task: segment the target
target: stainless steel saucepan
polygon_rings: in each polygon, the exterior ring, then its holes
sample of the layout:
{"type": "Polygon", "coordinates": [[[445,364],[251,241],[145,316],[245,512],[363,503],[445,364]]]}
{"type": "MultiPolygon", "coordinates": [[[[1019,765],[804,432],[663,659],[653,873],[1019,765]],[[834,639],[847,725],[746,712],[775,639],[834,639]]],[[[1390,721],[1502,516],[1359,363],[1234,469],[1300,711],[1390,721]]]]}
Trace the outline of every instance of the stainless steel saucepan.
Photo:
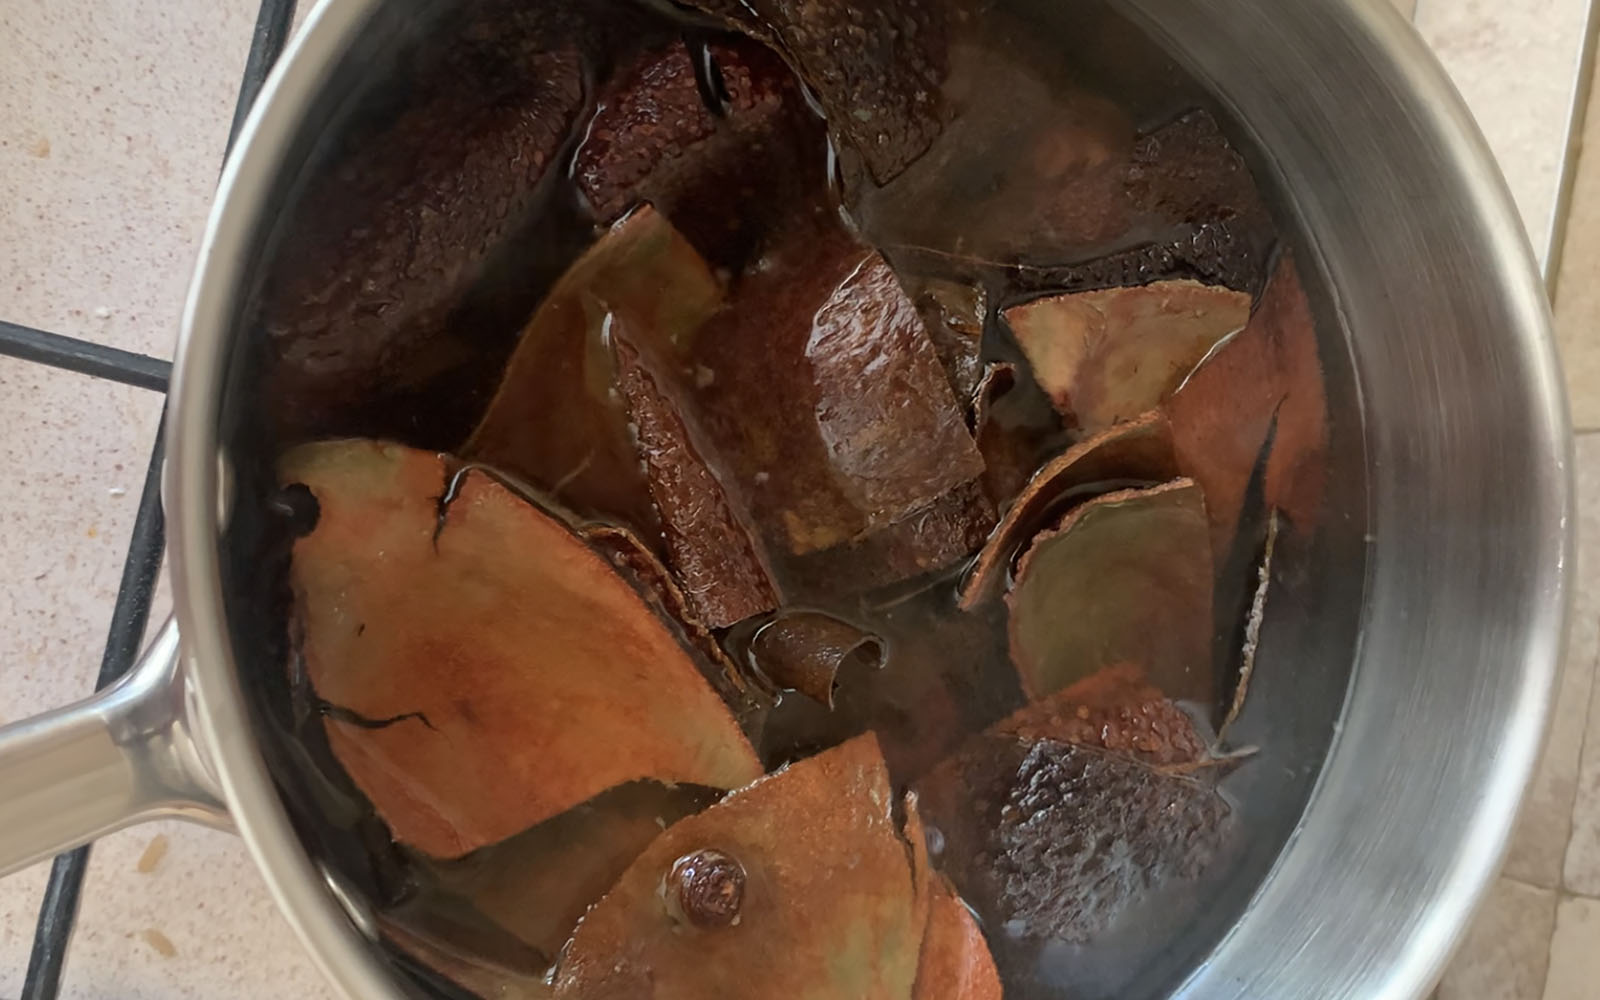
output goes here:
{"type": "MultiPolygon", "coordinates": [[[[1336,469],[1333,535],[1350,541],[1327,549],[1310,571],[1339,580],[1327,604],[1305,608],[1306,621],[1349,620],[1344,644],[1308,641],[1277,656],[1278,669],[1340,678],[1326,696],[1331,748],[1304,769],[1305,789],[1272,854],[1176,995],[1200,998],[1414,999],[1430,987],[1499,862],[1541,741],[1561,640],[1570,562],[1569,432],[1543,291],[1505,187],[1464,106],[1423,45],[1384,0],[1122,0],[1117,6],[1170,50],[1252,137],[1304,238],[1305,269],[1320,279],[1322,316],[1345,332],[1354,459],[1336,469]],[[1342,659],[1341,671],[1317,671],[1328,658],[1342,659]]],[[[302,845],[265,758],[261,719],[247,699],[250,651],[227,585],[242,569],[223,544],[241,505],[238,373],[250,339],[246,303],[274,224],[330,116],[363,74],[394,71],[384,58],[423,0],[322,0],[270,80],[225,170],[187,306],[169,410],[165,496],[177,613],[128,679],[86,702],[0,729],[0,875],[138,820],[174,815],[233,828],[245,839],[281,908],[330,981],[351,998],[407,995],[373,944],[363,903],[327,876],[302,845]]],[[[1063,32],[1062,4],[1017,2],[1015,15],[1038,18],[1039,33],[1063,32]]]]}

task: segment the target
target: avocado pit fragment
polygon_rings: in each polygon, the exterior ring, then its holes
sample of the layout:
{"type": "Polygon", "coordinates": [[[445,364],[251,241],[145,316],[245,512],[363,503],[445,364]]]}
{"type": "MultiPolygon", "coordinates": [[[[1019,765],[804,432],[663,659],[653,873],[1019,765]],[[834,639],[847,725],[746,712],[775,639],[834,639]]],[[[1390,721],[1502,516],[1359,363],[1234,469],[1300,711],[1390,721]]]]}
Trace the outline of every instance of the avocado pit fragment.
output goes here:
{"type": "Polygon", "coordinates": [[[988,362],[971,396],[967,420],[986,467],[982,481],[985,493],[997,510],[1004,511],[1013,503],[1060,432],[1060,420],[1055,418],[1041,427],[1035,395],[1039,390],[1019,372],[1018,364],[1011,362],[988,362]]]}
{"type": "Polygon", "coordinates": [[[585,514],[612,517],[641,528],[653,528],[668,563],[679,574],[691,613],[708,627],[719,627],[774,608],[781,598],[741,497],[720,472],[721,462],[688,397],[689,353],[702,325],[723,306],[723,290],[707,264],[664,217],[645,204],[617,223],[568,270],[523,332],[495,398],[464,449],[465,456],[513,472],[550,491],[585,514]]]}
{"type": "Polygon", "coordinates": [[[1134,481],[1165,482],[1178,474],[1169,427],[1164,415],[1154,410],[1128,422],[1117,424],[1081,442],[1038,468],[991,534],[961,589],[959,606],[968,611],[998,591],[1011,564],[1054,513],[1058,519],[1077,491],[1109,483],[1134,481]]]}
{"type": "Polygon", "coordinates": [[[1145,412],[1164,402],[1223,339],[1243,328],[1249,316],[1250,298],[1243,293],[1190,281],[1164,281],[1142,286],[1066,294],[1044,298],[1005,310],[1005,318],[1031,366],[1034,377],[1063,416],[1086,433],[1094,433],[1145,412]]]}
{"type": "MultiPolygon", "coordinates": [[[[614,886],[585,916],[565,951],[554,978],[557,997],[606,1000],[647,996],[660,1000],[682,1000],[797,997],[909,998],[928,912],[926,896],[918,891],[912,851],[894,816],[895,796],[875,740],[869,733],[794,764],[736,792],[701,813],[673,824],[630,865],[614,886]],[[736,919],[711,924],[679,919],[674,878],[683,858],[712,851],[736,862],[744,874],[736,919]]],[[[711,886],[720,895],[730,882],[724,873],[711,886]]]]}
{"type": "Polygon", "coordinates": [[[1150,489],[1125,490],[1095,498],[1069,511],[1057,526],[1038,535],[1019,561],[1016,580],[1006,599],[1010,614],[1010,649],[1025,691],[1036,698],[1056,692],[1103,669],[1124,662],[1140,664],[1160,689],[1172,697],[1205,703],[1213,696],[1211,655],[1213,571],[1204,502],[1194,481],[1182,479],[1150,489]]]}
{"type": "Polygon", "coordinates": [[[775,608],[782,600],[749,514],[728,485],[706,433],[692,423],[692,411],[667,359],[652,361],[648,349],[635,346],[627,321],[619,318],[611,325],[618,386],[629,415],[646,471],[650,494],[661,519],[667,555],[693,615],[710,627],[723,627],[775,608]]]}
{"type": "Polygon", "coordinates": [[[999,975],[982,931],[967,906],[955,894],[946,881],[939,878],[931,898],[927,930],[923,942],[913,1000],[1001,1000],[1003,993],[999,975]]]}
{"type": "Polygon", "coordinates": [[[698,251],[720,266],[739,268],[795,202],[812,198],[827,183],[821,167],[827,137],[789,69],[774,51],[753,40],[722,39],[696,46],[681,41],[640,53],[603,87],[574,158],[573,178],[598,216],[609,224],[640,203],[651,203],[677,226],[698,251]],[[703,93],[694,60],[721,85],[718,94],[703,93]],[[795,163],[815,162],[813,171],[795,171],[795,163]],[[715,97],[717,112],[706,105],[715,97]]]}
{"type": "Polygon", "coordinates": [[[1147,680],[1142,670],[1130,663],[1119,663],[1091,675],[1055,695],[1033,703],[996,724],[990,731],[1033,743],[1048,739],[1095,748],[1136,758],[1157,767],[1180,767],[1201,761],[1209,751],[1188,714],[1147,680]]]}
{"type": "Polygon", "coordinates": [[[545,973],[589,906],[609,889],[621,872],[660,834],[662,827],[699,812],[717,801],[723,792],[702,786],[642,780],[623,783],[515,835],[452,860],[415,859],[427,876],[423,895],[405,904],[395,918],[403,922],[413,913],[423,914],[450,908],[469,912],[510,934],[545,957],[537,972],[545,973]]]}
{"type": "Polygon", "coordinates": [[[566,270],[521,332],[496,393],[474,431],[460,449],[461,457],[510,472],[557,496],[561,502],[587,516],[608,515],[645,530],[659,524],[629,431],[627,413],[610,392],[616,372],[606,328],[611,315],[627,319],[636,336],[681,343],[723,305],[723,290],[707,264],[670,224],[650,207],[644,205],[612,226],[566,270]]]}
{"type": "Polygon", "coordinates": [[[713,687],[738,714],[746,709],[758,707],[763,700],[748,682],[744,672],[727,653],[715,631],[696,616],[682,586],[656,554],[629,529],[610,522],[586,522],[576,526],[580,537],[598,554],[604,558],[649,602],[659,615],[680,629],[686,645],[704,659],[704,673],[713,687]]]}
{"type": "Polygon", "coordinates": [[[943,567],[971,553],[992,523],[993,510],[977,483],[985,468],[919,316],[883,259],[830,221],[818,218],[815,228],[767,252],[762,266],[741,276],[732,306],[699,331],[693,352],[696,369],[707,374],[694,394],[715,443],[750,502],[752,511],[784,582],[794,581],[801,600],[810,580],[862,591],[943,567]]]}
{"type": "Polygon", "coordinates": [[[1263,503],[1282,512],[1295,530],[1312,530],[1323,501],[1327,475],[1328,419],[1324,382],[1311,309],[1292,254],[1283,253],[1247,326],[1199,367],[1165,405],[1172,427],[1180,469],[1204,488],[1211,524],[1213,550],[1221,560],[1233,543],[1253,469],[1271,430],[1272,443],[1266,466],[1263,503]]]}
{"type": "Polygon", "coordinates": [[[327,718],[324,723],[332,751],[399,840],[435,857],[450,858],[511,836],[626,781],[648,779],[734,789],[760,776],[762,768],[743,732],[678,640],[642,597],[563,523],[541,512],[478,469],[464,471],[443,508],[447,470],[441,456],[376,442],[344,441],[302,446],[281,459],[280,479],[308,486],[321,506],[317,528],[294,544],[290,578],[306,673],[319,698],[377,720],[416,713],[424,720],[371,729],[327,718]]]}
{"type": "Polygon", "coordinates": [[[1145,681],[1135,667],[1122,665],[1025,708],[973,739],[915,784],[925,823],[942,838],[943,848],[934,858],[992,930],[1009,940],[1086,942],[1108,927],[1128,905],[1176,880],[1197,877],[1216,856],[1230,820],[1230,808],[1217,792],[1202,740],[1185,714],[1145,681]]]}
{"type": "Polygon", "coordinates": [[[914,300],[928,334],[944,367],[953,392],[958,401],[971,401],[986,371],[980,359],[981,344],[989,313],[987,291],[981,284],[940,279],[903,279],[907,292],[914,300]]]}
{"type": "Polygon", "coordinates": [[[1129,151],[1121,183],[1129,210],[1154,237],[1137,245],[1055,266],[1018,267],[1014,273],[1022,290],[1060,293],[1143,285],[1158,281],[1187,279],[1255,295],[1266,280],[1277,232],[1247,165],[1207,111],[1194,109],[1138,137],[1129,151]]]}

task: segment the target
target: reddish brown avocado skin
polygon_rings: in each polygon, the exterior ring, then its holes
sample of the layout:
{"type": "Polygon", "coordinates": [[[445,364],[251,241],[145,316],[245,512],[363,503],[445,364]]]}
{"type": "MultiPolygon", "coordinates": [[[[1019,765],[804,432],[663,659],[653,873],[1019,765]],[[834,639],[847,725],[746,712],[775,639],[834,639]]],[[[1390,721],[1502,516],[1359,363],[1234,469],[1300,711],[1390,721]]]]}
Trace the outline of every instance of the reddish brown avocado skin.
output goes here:
{"type": "Polygon", "coordinates": [[[265,334],[265,390],[278,431],[292,441],[331,435],[407,434],[414,441],[447,448],[470,422],[486,391],[484,358],[499,356],[509,347],[495,322],[456,323],[457,312],[468,307],[512,324],[525,303],[515,291],[529,282],[496,281],[497,252],[519,239],[526,216],[540,205],[546,183],[586,100],[579,25],[568,13],[550,5],[488,0],[451,12],[438,30],[448,42],[426,47],[412,68],[412,101],[358,112],[310,178],[264,277],[259,322],[265,334]]]}

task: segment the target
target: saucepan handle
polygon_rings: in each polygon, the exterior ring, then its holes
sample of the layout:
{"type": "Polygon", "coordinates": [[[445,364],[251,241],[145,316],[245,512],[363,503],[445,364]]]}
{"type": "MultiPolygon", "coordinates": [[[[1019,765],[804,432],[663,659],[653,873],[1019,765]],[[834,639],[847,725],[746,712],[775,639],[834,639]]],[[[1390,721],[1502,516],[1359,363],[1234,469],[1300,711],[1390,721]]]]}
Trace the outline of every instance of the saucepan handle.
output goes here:
{"type": "Polygon", "coordinates": [[[217,826],[227,826],[227,810],[190,728],[176,623],[168,621],[131,671],[116,684],[76,704],[0,728],[0,877],[140,820],[178,816],[217,826]]]}

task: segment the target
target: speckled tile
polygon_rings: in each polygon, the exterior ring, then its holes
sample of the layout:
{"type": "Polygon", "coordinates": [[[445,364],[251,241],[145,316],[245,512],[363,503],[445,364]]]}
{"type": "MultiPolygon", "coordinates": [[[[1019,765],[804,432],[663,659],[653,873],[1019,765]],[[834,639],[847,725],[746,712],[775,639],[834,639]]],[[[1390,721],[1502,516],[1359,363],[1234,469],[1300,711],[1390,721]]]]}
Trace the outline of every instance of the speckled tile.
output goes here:
{"type": "Polygon", "coordinates": [[[1563,865],[1572,824],[1600,634],[1600,436],[1583,436],[1577,441],[1575,477],[1578,485],[1579,545],[1574,576],[1576,587],[1565,657],[1545,749],[1527,797],[1505,865],[1506,875],[1544,888],[1561,888],[1563,865]]]}
{"type": "Polygon", "coordinates": [[[1542,1000],[1593,1000],[1600,988],[1600,912],[1600,900],[1584,898],[1563,899],[1558,908],[1555,931],[1551,944],[1549,971],[1542,1000]]]}
{"type": "Polygon", "coordinates": [[[149,353],[170,356],[183,298],[218,172],[258,0],[182,4],[157,0],[6,0],[0,24],[0,197],[0,318],[149,353]]]}
{"type": "Polygon", "coordinates": [[[33,927],[45,886],[48,866],[38,865],[0,880],[0,997],[12,998],[20,995],[26,966],[33,936],[33,927]]]}
{"type": "MultiPolygon", "coordinates": [[[[112,603],[161,400],[147,393],[9,360],[0,361],[0,473],[0,601],[0,723],[81,698],[93,687],[112,603]]],[[[0,996],[15,996],[20,989],[45,872],[43,866],[0,882],[0,996]]]]}
{"type": "Polygon", "coordinates": [[[160,823],[124,831],[97,842],[85,886],[84,901],[63,984],[63,997],[89,1000],[210,1000],[219,996],[316,1000],[334,995],[302,951],[286,921],[276,909],[236,836],[179,823],[160,823]],[[140,864],[155,837],[165,837],[165,855],[146,873],[140,864]]]}
{"type": "Polygon", "coordinates": [[[9,359],[0,359],[0,500],[0,666],[0,723],[88,692],[96,674],[125,551],[161,409],[161,398],[151,393],[9,359]]]}
{"type": "Polygon", "coordinates": [[[1597,74],[1591,91],[1582,135],[1584,143],[1575,168],[1567,227],[1555,295],[1556,330],[1564,364],[1574,423],[1580,430],[1600,429],[1600,284],[1594,277],[1600,270],[1600,98],[1600,74],[1597,74]]]}
{"type": "Polygon", "coordinates": [[[1549,942],[1555,919],[1557,895],[1552,891],[1501,878],[1495,883],[1453,961],[1437,988],[1436,1000],[1538,1000],[1544,984],[1549,957],[1549,942]]]}
{"type": "Polygon", "coordinates": [[[1541,262],[1546,258],[1553,231],[1573,91],[1578,76],[1590,0],[1417,0],[1415,18],[1418,29],[1437,54],[1474,113],[1502,167],[1541,262]]]}

